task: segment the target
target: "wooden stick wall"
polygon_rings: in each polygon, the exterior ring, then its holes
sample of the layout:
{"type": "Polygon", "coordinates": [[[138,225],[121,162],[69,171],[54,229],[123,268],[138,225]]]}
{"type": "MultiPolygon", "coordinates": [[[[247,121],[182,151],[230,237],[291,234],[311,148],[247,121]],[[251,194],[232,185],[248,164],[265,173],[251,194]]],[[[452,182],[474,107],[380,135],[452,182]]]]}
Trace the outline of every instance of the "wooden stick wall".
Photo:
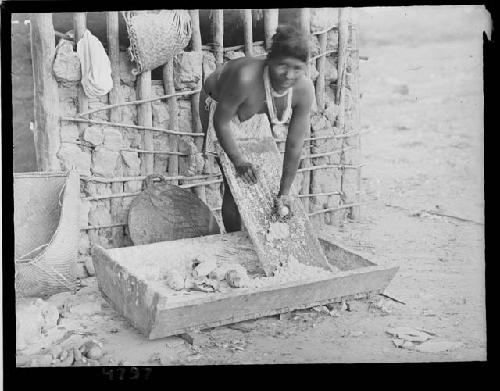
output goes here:
{"type": "MultiPolygon", "coordinates": [[[[220,173],[190,176],[179,174],[179,160],[189,157],[178,150],[179,136],[191,137],[200,151],[204,140],[198,111],[200,95],[201,79],[197,88],[190,91],[176,92],[174,84],[174,64],[173,59],[163,67],[163,77],[164,95],[155,98],[152,93],[151,71],[141,73],[136,80],[136,101],[125,101],[120,92],[120,65],[118,41],[118,12],[106,12],[108,54],[112,69],[114,87],[109,94],[109,105],[89,110],[88,100],[80,85],[78,96],[78,116],[61,116],[60,120],[76,123],[82,129],[92,124],[110,126],[123,130],[130,129],[141,132],[141,148],[123,148],[119,151],[138,152],[141,159],[140,176],[116,176],[112,178],[82,177],[83,181],[111,187],[109,194],[91,194],[83,198],[88,202],[99,202],[109,200],[113,222],[109,224],[90,224],[81,230],[93,232],[90,242],[97,241],[97,233],[109,228],[113,230],[113,243],[118,246],[126,221],[118,221],[123,207],[122,200],[136,196],[139,192],[126,190],[125,184],[129,182],[142,182],[147,175],[154,173],[155,155],[164,154],[169,156],[167,178],[169,182],[184,188],[191,188],[203,201],[207,203],[206,190],[209,185],[220,185],[222,181],[220,173]],[[191,100],[192,131],[180,130],[177,119],[178,99],[187,97],[191,100]],[[168,129],[153,126],[152,115],[152,102],[166,100],[169,114],[168,129]],[[137,125],[123,122],[121,114],[124,106],[136,105],[138,112],[137,125]],[[169,136],[169,150],[154,149],[154,134],[169,136]],[[109,112],[109,122],[88,116],[103,111],[109,112]]],[[[326,64],[328,55],[336,56],[338,77],[335,91],[336,103],[339,107],[337,122],[322,130],[321,134],[313,131],[306,136],[299,173],[304,177],[299,196],[311,216],[349,209],[353,216],[359,217],[360,193],[360,173],[359,152],[360,144],[359,111],[355,110],[351,125],[346,126],[346,83],[354,95],[353,106],[359,106],[358,54],[356,30],[349,24],[347,10],[341,9],[339,13],[338,32],[338,49],[327,50],[329,36],[326,31],[319,35],[319,54],[309,59],[316,64],[318,75],[315,85],[317,110],[321,113],[326,109],[326,64]],[[324,170],[337,170],[356,174],[358,191],[354,199],[343,199],[344,190],[342,181],[340,188],[330,191],[312,192],[318,173],[324,170]],[[339,206],[313,210],[311,198],[339,196],[339,206]],[[313,149],[318,141],[339,140],[342,147],[319,153],[313,149]],[[340,154],[340,163],[317,164],[315,159],[327,157],[340,154]],[[355,158],[346,158],[345,152],[356,150],[355,158]]],[[[224,52],[244,49],[245,55],[252,56],[259,45],[269,50],[272,37],[278,25],[278,9],[264,9],[264,42],[253,42],[253,30],[252,9],[242,10],[243,31],[242,45],[224,48],[224,13],[222,9],[212,10],[213,45],[202,45],[198,10],[189,10],[192,21],[192,33],[191,50],[202,55],[202,50],[212,50],[218,65],[224,63],[224,52]]],[[[74,13],[74,23],[77,42],[86,29],[86,13],[74,13]]],[[[33,43],[43,36],[48,43],[51,33],[53,43],[55,33],[38,28],[37,20],[42,20],[37,16],[32,27],[33,43]]],[[[310,14],[308,9],[300,9],[300,26],[306,34],[310,34],[310,14]]],[[[34,57],[34,68],[35,82],[49,72],[34,57]]],[[[53,98],[39,103],[48,110],[49,101],[56,101],[57,88],[48,92],[53,98]]],[[[48,128],[42,134],[50,139],[54,137],[48,128]]],[[[43,162],[42,167],[50,169],[50,164],[43,162]]],[[[285,139],[277,139],[278,144],[283,143],[285,139]]],[[[44,148],[40,142],[37,152],[44,148]]],[[[212,210],[221,210],[218,204],[212,210]]]]}

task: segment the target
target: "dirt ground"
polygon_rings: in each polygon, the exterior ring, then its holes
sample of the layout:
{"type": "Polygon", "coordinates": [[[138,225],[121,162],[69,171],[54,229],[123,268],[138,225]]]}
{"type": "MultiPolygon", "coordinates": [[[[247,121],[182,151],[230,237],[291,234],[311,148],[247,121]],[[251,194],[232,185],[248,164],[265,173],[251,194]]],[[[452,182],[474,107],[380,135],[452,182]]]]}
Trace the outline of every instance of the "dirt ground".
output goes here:
{"type": "MultiPolygon", "coordinates": [[[[245,322],[242,330],[222,326],[202,333],[192,346],[179,337],[149,341],[139,334],[100,297],[94,277],[83,281],[88,285],[73,298],[80,303],[98,303],[79,313],[67,315],[59,325],[58,344],[75,344],[91,337],[102,342],[105,353],[100,365],[184,365],[229,364],[465,361],[486,359],[483,166],[482,41],[471,39],[453,42],[428,43],[411,47],[396,44],[363,48],[361,54],[370,58],[361,62],[362,126],[367,132],[363,137],[363,157],[366,164],[362,173],[364,207],[360,221],[346,223],[341,227],[326,226],[320,234],[324,237],[331,237],[351,248],[365,253],[379,265],[401,267],[384,293],[404,303],[382,298],[385,307],[381,309],[369,303],[381,298],[350,302],[348,310],[339,311],[337,317],[311,310],[296,312],[287,320],[271,317],[245,322]],[[408,326],[432,332],[435,340],[460,342],[461,346],[446,352],[424,353],[395,346],[385,330],[398,326],[408,326]],[[401,85],[409,87],[406,95],[401,85]]],[[[18,355],[18,366],[27,358],[18,355]]]]}

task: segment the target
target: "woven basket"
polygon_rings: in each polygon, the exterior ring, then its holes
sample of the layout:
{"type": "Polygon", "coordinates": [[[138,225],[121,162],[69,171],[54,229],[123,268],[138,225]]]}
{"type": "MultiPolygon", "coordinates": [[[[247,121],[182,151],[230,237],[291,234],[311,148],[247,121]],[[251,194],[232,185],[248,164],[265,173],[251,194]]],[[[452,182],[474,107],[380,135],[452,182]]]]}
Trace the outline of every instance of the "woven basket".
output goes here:
{"type": "Polygon", "coordinates": [[[311,15],[310,13],[311,26],[310,31],[314,34],[320,34],[325,33],[331,29],[338,24],[338,8],[310,8],[311,15]]]}
{"type": "Polygon", "coordinates": [[[162,175],[153,174],[146,177],[144,184],[145,190],[132,201],[128,215],[128,227],[131,239],[135,246],[146,244],[216,234],[221,233],[216,219],[209,207],[190,191],[168,183],[162,175]]]}
{"type": "Polygon", "coordinates": [[[14,189],[15,209],[14,213],[15,233],[15,284],[17,297],[46,297],[62,291],[72,290],[76,288],[76,278],[73,273],[73,267],[78,255],[78,248],[80,236],[79,224],[80,194],[80,187],[79,174],[75,171],[71,171],[65,176],[53,173],[14,174],[14,189]]]}
{"type": "Polygon", "coordinates": [[[191,24],[191,18],[187,10],[162,10],[156,13],[150,12],[123,12],[130,42],[129,53],[131,59],[137,66],[131,71],[135,75],[150,70],[154,69],[167,63],[172,57],[181,52],[188,44],[191,38],[192,27],[191,24]]]}

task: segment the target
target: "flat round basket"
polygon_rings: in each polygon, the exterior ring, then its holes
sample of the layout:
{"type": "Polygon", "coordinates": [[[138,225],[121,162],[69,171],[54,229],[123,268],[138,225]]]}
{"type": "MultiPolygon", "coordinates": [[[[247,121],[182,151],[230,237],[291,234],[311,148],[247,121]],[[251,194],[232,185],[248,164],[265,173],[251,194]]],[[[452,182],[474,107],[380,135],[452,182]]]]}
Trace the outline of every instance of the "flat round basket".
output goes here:
{"type": "Polygon", "coordinates": [[[67,174],[47,173],[32,173],[14,174],[14,201],[15,245],[15,284],[17,297],[46,297],[62,291],[72,290],[76,288],[76,278],[73,273],[73,268],[78,256],[78,248],[80,237],[79,220],[80,198],[80,183],[78,171],[71,171],[67,174]]]}
{"type": "Polygon", "coordinates": [[[153,175],[146,178],[145,183],[146,189],[132,201],[128,216],[128,226],[131,239],[134,245],[138,245],[196,237],[221,233],[215,217],[209,207],[201,201],[198,197],[188,190],[166,183],[162,176],[153,175]],[[160,181],[157,183],[153,183],[154,178],[160,181]]]}
{"type": "Polygon", "coordinates": [[[123,12],[124,17],[130,42],[129,53],[131,60],[137,65],[131,72],[136,75],[143,72],[154,69],[165,64],[178,53],[182,52],[189,42],[191,38],[192,27],[190,13],[186,10],[162,10],[157,12],[149,11],[131,11],[123,12]]]}

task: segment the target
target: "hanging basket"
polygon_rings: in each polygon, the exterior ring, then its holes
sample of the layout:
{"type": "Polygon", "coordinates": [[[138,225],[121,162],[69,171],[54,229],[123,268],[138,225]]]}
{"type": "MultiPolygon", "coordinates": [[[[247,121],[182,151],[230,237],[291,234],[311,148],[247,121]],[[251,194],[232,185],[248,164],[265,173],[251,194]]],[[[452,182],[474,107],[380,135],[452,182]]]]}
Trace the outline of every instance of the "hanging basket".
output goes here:
{"type": "Polygon", "coordinates": [[[130,42],[130,46],[128,49],[131,60],[135,63],[136,67],[131,71],[135,75],[154,69],[165,64],[174,56],[183,51],[190,41],[192,30],[190,13],[186,10],[162,10],[158,12],[147,11],[139,12],[131,11],[123,12],[124,17],[130,42]]]}
{"type": "Polygon", "coordinates": [[[320,34],[325,33],[335,27],[338,23],[338,8],[310,8],[310,14],[311,26],[310,30],[312,34],[320,34]]]}
{"type": "Polygon", "coordinates": [[[76,289],[76,278],[73,274],[73,268],[78,256],[78,247],[80,238],[79,221],[80,197],[80,187],[79,174],[75,171],[70,171],[68,175],[53,173],[32,173],[14,174],[14,193],[15,255],[15,285],[17,297],[46,297],[62,291],[72,290],[76,289]]]}

